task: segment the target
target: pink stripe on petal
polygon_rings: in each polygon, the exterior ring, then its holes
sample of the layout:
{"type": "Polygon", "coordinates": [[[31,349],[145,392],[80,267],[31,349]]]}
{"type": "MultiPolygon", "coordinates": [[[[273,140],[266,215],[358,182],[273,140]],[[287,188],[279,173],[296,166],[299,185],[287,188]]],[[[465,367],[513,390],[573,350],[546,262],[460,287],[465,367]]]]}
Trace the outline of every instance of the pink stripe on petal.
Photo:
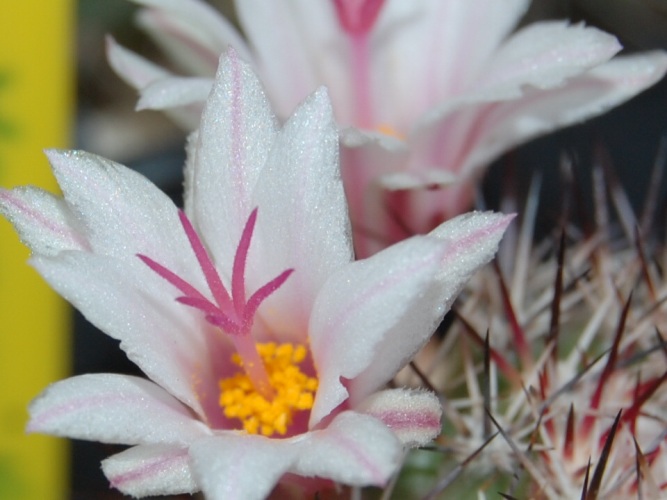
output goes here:
{"type": "Polygon", "coordinates": [[[435,429],[440,430],[441,426],[440,416],[432,413],[417,410],[411,411],[406,411],[401,410],[397,411],[389,411],[378,413],[369,413],[380,420],[393,430],[398,431],[406,429],[435,429]]]}
{"type": "Polygon", "coordinates": [[[121,474],[107,476],[112,486],[122,491],[128,488],[129,483],[134,483],[144,481],[151,476],[157,475],[168,469],[173,469],[176,467],[189,467],[189,457],[187,449],[180,449],[168,454],[157,457],[155,460],[150,462],[146,461],[139,467],[129,472],[121,474]]]}
{"type": "Polygon", "coordinates": [[[376,418],[356,412],[344,411],[336,416],[325,428],[312,432],[306,438],[293,471],[308,477],[316,476],[351,485],[370,485],[383,486],[399,466],[403,453],[401,444],[394,433],[376,418]]]}
{"type": "Polygon", "coordinates": [[[449,246],[444,258],[443,263],[451,259],[456,259],[460,254],[471,251],[474,252],[478,249],[478,245],[486,243],[491,235],[502,233],[514,217],[514,215],[508,215],[497,218],[497,221],[493,224],[484,228],[472,231],[469,236],[458,239],[449,246]]]}
{"type": "Polygon", "coordinates": [[[205,432],[201,425],[190,413],[189,409],[154,383],[134,377],[108,374],[94,374],[70,378],[52,385],[30,405],[31,419],[27,426],[27,432],[43,432],[67,437],[130,445],[145,442],[163,442],[168,439],[174,442],[185,442],[205,432]]]}
{"type": "Polygon", "coordinates": [[[427,391],[419,391],[407,389],[389,389],[374,394],[360,404],[357,410],[380,420],[395,433],[403,445],[412,447],[426,445],[441,432],[441,419],[442,411],[440,402],[435,394],[427,391]]]}
{"type": "MultiPolygon", "coordinates": [[[[71,240],[71,242],[83,250],[91,250],[88,242],[68,226],[55,223],[53,219],[45,217],[42,211],[36,210],[30,205],[25,203],[19,196],[15,196],[13,191],[10,190],[0,189],[0,201],[13,208],[18,212],[22,213],[24,216],[32,220],[33,224],[43,228],[60,239],[64,236],[71,240]]],[[[12,222],[14,218],[8,213],[8,217],[12,222]]]]}
{"type": "Polygon", "coordinates": [[[231,75],[232,92],[231,113],[231,171],[234,178],[234,187],[236,192],[239,208],[243,207],[247,198],[245,173],[251,167],[247,164],[247,159],[244,153],[244,145],[245,131],[246,127],[244,118],[245,114],[243,104],[243,98],[244,96],[242,79],[242,68],[236,50],[230,46],[227,52],[231,75]]]}
{"type": "Polygon", "coordinates": [[[133,403],[141,403],[145,398],[142,396],[129,397],[126,395],[119,394],[110,396],[87,397],[79,399],[68,400],[62,404],[51,407],[46,411],[38,413],[31,418],[26,427],[26,431],[30,433],[35,432],[51,432],[50,423],[63,417],[67,417],[73,414],[85,412],[95,409],[103,411],[107,408],[119,405],[127,405],[133,403]]]}
{"type": "Polygon", "coordinates": [[[189,49],[203,61],[210,66],[210,70],[215,72],[218,62],[218,54],[199,42],[193,38],[179,26],[175,24],[172,17],[167,15],[162,11],[158,9],[146,9],[139,14],[148,22],[153,21],[155,31],[160,32],[164,35],[168,34],[173,38],[189,49]]]}
{"type": "Polygon", "coordinates": [[[344,434],[340,433],[336,435],[336,445],[345,449],[350,453],[357,464],[367,470],[371,477],[374,485],[381,486],[385,484],[388,479],[381,469],[377,467],[373,459],[368,456],[355,442],[349,439],[344,434]]]}
{"type": "Polygon", "coordinates": [[[374,300],[381,300],[384,295],[388,295],[397,290],[401,289],[402,285],[416,275],[431,267],[442,255],[434,253],[428,259],[416,260],[386,276],[372,284],[369,288],[358,290],[357,294],[345,303],[345,307],[337,311],[335,315],[331,315],[319,339],[322,343],[322,348],[324,352],[328,351],[328,345],[336,340],[337,336],[334,332],[341,332],[344,324],[348,323],[374,300]]]}

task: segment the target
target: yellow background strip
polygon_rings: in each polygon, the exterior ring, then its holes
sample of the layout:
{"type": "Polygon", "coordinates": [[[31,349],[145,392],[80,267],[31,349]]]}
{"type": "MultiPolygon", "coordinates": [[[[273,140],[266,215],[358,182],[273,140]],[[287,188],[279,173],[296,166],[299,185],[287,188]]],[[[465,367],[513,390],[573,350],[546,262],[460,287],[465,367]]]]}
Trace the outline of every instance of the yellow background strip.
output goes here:
{"type": "MultiPolygon", "coordinates": [[[[29,253],[19,242],[11,226],[3,218],[0,222],[0,498],[35,499],[65,499],[68,458],[65,440],[37,435],[25,435],[28,402],[50,383],[66,376],[69,364],[69,316],[65,306],[26,263],[29,253]]],[[[49,147],[66,147],[69,141],[72,110],[72,75],[73,6],[69,0],[12,0],[3,2],[0,13],[0,184],[5,187],[32,184],[54,191],[56,187],[42,150],[49,147]]]]}

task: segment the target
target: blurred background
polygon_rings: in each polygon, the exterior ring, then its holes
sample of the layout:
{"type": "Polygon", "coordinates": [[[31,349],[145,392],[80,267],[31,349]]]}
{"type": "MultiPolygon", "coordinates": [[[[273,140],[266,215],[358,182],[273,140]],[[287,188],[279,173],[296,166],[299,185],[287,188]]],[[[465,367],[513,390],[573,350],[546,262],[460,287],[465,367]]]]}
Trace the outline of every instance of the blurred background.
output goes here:
{"type": "MultiPolygon", "coordinates": [[[[146,175],[179,202],[184,133],[158,112],[135,112],[136,92],[125,84],[109,69],[104,52],[104,36],[111,33],[120,43],[157,62],[162,55],[132,21],[137,6],[125,0],[29,0],[20,5],[0,6],[0,37],[5,36],[0,54],[0,179],[4,186],[32,183],[56,189],[40,150],[46,147],[73,147],[87,150],[126,164],[146,175]]],[[[115,343],[53,297],[24,263],[28,255],[4,220],[0,229],[0,309],[5,327],[0,336],[0,498],[56,499],[121,498],[101,474],[99,460],[121,449],[95,443],[69,442],[24,434],[27,403],[47,384],[70,374],[98,372],[138,373],[115,343]]],[[[606,115],[532,142],[500,158],[489,171],[483,189],[486,204],[497,207],[502,180],[512,171],[513,190],[526,191],[532,172],[543,171],[541,226],[550,229],[558,219],[560,197],[558,171],[562,152],[571,156],[575,163],[575,176],[583,193],[590,193],[590,171],[596,147],[604,149],[636,209],[640,209],[661,138],[667,131],[667,80],[606,115]]],[[[667,4],[661,0],[542,0],[535,2],[523,23],[552,18],[583,21],[617,35],[628,52],[667,47],[667,4]]],[[[228,16],[234,16],[231,1],[211,1],[228,16]]],[[[660,189],[660,214],[664,216],[667,185],[660,189]]]]}

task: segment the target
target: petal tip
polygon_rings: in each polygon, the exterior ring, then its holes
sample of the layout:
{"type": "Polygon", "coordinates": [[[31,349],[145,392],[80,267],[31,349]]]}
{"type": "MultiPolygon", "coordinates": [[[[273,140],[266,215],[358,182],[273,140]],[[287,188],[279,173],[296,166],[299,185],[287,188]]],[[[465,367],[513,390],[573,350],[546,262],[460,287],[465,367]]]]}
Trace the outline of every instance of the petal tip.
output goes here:
{"type": "Polygon", "coordinates": [[[439,400],[435,394],[426,390],[404,389],[390,389],[373,394],[361,403],[358,409],[362,412],[380,420],[396,435],[403,446],[410,448],[426,445],[438,436],[441,431],[442,407],[439,400]]]}

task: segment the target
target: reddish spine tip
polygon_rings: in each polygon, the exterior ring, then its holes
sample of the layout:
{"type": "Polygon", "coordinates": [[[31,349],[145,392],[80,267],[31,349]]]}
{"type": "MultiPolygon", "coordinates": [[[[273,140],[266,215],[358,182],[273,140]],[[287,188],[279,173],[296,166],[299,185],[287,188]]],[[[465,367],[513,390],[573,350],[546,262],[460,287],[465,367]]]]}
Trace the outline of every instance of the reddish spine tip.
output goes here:
{"type": "Polygon", "coordinates": [[[564,438],[563,447],[563,454],[566,459],[571,460],[574,455],[575,442],[575,434],[574,430],[575,422],[574,407],[571,403],[568,415],[566,426],[566,430],[564,438]]]}

